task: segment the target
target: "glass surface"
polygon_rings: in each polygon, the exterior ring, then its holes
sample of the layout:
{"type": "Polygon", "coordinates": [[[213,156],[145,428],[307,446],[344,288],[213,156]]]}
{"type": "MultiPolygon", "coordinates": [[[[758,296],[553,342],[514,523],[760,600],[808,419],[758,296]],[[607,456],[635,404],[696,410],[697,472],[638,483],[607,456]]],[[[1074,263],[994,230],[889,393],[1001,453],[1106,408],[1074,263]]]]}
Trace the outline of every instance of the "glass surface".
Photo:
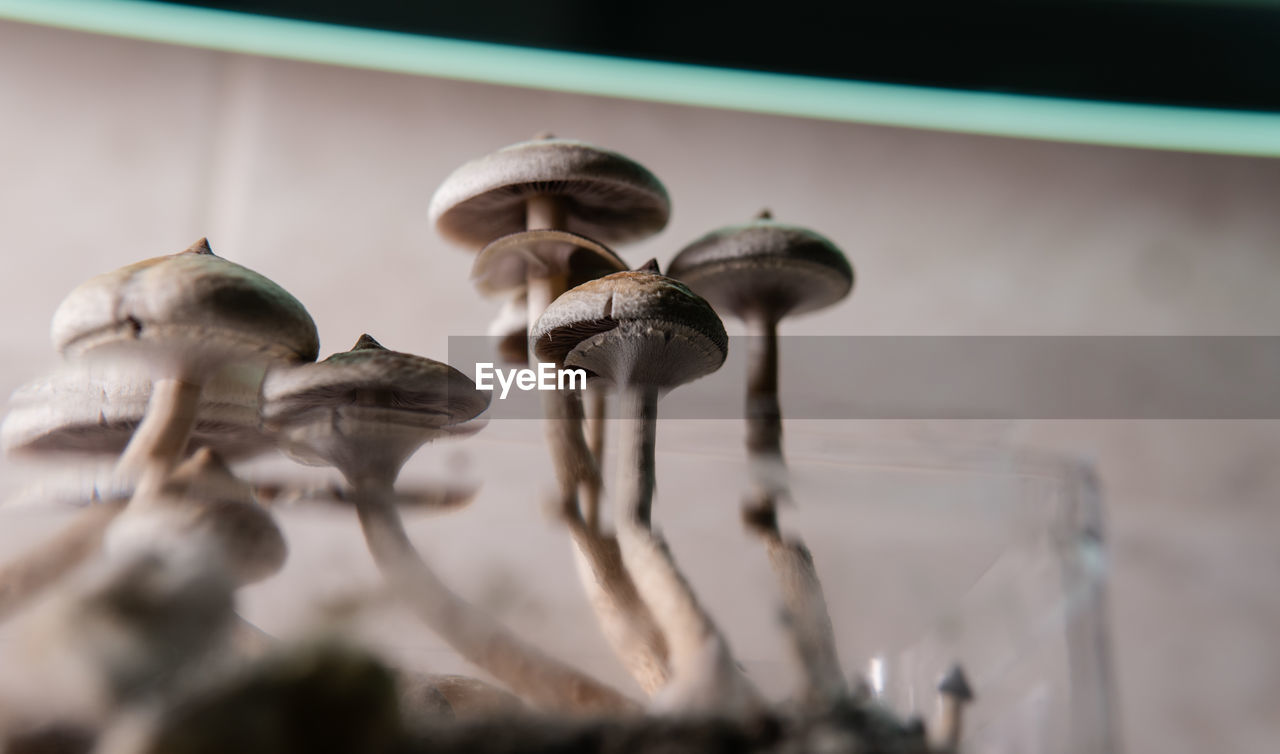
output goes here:
{"type": "MultiPolygon", "coordinates": [[[[999,423],[806,421],[788,424],[787,438],[794,502],[780,512],[783,533],[801,536],[814,557],[830,608],[843,669],[853,684],[861,677],[880,704],[937,726],[939,677],[954,663],[961,662],[977,697],[965,713],[963,751],[973,754],[1106,754],[1116,750],[1105,609],[1106,573],[1099,492],[1090,467],[1074,461],[1001,448],[999,423]]],[[[445,480],[482,484],[470,506],[444,515],[404,512],[412,539],[446,583],[541,648],[641,698],[602,638],[579,586],[566,532],[545,514],[544,496],[552,487],[536,421],[504,421],[461,443],[427,448],[401,477],[405,489],[445,480]]],[[[778,615],[778,593],[763,545],[739,525],[738,506],[746,474],[739,421],[659,421],[655,520],[693,586],[727,635],[737,657],[763,692],[779,703],[793,695],[798,677],[778,615]]],[[[290,558],[282,574],[240,592],[241,614],[269,633],[286,638],[337,633],[373,648],[396,665],[429,672],[481,675],[385,595],[353,515],[344,505],[284,497],[272,505],[289,540],[290,558]]],[[[67,505],[32,507],[29,489],[23,505],[1,508],[0,551],[10,556],[67,520],[67,505]]],[[[45,666],[23,650],[31,628],[3,629],[0,689],[13,689],[45,666]]],[[[288,479],[297,488],[323,492],[332,476],[270,458],[241,470],[258,481],[288,479]]],[[[86,467],[72,466],[60,473],[84,480],[86,467]]]]}

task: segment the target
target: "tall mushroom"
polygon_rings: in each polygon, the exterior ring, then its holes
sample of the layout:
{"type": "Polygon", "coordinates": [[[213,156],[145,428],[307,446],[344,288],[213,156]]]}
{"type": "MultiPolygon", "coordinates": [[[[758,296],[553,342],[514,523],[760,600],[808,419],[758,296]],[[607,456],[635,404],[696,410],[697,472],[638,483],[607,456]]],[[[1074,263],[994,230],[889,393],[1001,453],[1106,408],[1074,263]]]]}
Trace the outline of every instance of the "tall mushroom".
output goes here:
{"type": "MultiPolygon", "coordinates": [[[[446,179],[431,200],[429,215],[443,236],[466,247],[482,248],[473,267],[473,277],[484,294],[524,289],[530,325],[550,303],[571,286],[627,268],[605,245],[647,237],[665,227],[671,209],[665,186],[644,167],[622,155],[586,143],[548,136],[510,146],[461,166],[446,179]]],[[[574,541],[580,576],[606,639],[642,687],[650,693],[666,683],[666,658],[660,632],[623,567],[615,539],[600,532],[599,504],[605,394],[589,388],[586,409],[577,391],[559,391],[545,396],[548,441],[560,489],[560,506],[574,541]],[[584,422],[590,427],[590,437],[584,435],[584,422]]]]}
{"type": "Polygon", "coordinates": [[[671,679],[658,700],[660,706],[687,711],[703,711],[732,714],[758,708],[758,693],[740,672],[721,633],[678,568],[664,540],[651,529],[651,508],[655,482],[655,446],[658,398],[663,393],[719,369],[727,355],[727,338],[722,324],[708,303],[679,283],[657,273],[655,262],[644,270],[618,273],[583,284],[561,296],[544,312],[531,333],[538,358],[587,372],[588,378],[609,381],[620,393],[622,427],[614,490],[617,529],[623,562],[663,633],[670,651],[671,679]]]}
{"type": "Polygon", "coordinates": [[[145,493],[158,489],[181,456],[195,420],[201,392],[208,376],[227,364],[261,365],[314,361],[319,347],[315,324],[301,304],[279,286],[257,273],[214,255],[204,238],[181,253],[142,261],[90,279],[73,290],[59,306],[52,321],[52,340],[61,354],[79,360],[134,362],[148,369],[153,382],[146,414],[117,465],[123,475],[139,477],[138,490],[145,493]]]}
{"type": "Polygon", "coordinates": [[[809,696],[821,704],[830,703],[846,693],[828,610],[812,557],[800,539],[784,540],[777,525],[777,498],[787,493],[778,389],[778,323],[782,318],[826,307],[847,296],[853,285],[853,270],[840,250],[827,238],[807,229],[774,222],[766,209],[749,224],[724,228],[706,235],[680,250],[668,271],[707,299],[717,309],[745,321],[750,335],[749,370],[746,403],[747,445],[754,488],[744,506],[744,520],[765,539],[771,564],[780,582],[790,627],[809,696]]]}
{"type": "Polygon", "coordinates": [[[302,462],[334,466],[351,484],[353,500],[372,556],[394,590],[416,610],[430,627],[467,659],[486,670],[536,706],[583,712],[617,712],[634,707],[624,696],[576,670],[536,650],[448,588],[422,558],[409,539],[394,504],[393,485],[407,459],[423,445],[446,435],[469,431],[465,425],[488,407],[488,394],[478,391],[466,376],[442,362],[386,349],[365,334],[350,351],[336,354],[319,363],[271,371],[263,383],[264,421],[279,435],[286,451],[302,462]]]}

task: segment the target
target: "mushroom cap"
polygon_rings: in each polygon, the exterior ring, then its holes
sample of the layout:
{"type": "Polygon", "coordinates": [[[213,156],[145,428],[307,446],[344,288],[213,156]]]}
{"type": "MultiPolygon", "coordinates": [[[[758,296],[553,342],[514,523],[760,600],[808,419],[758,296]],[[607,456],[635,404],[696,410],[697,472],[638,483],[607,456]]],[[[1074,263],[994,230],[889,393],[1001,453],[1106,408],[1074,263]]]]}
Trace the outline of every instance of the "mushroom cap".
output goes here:
{"type": "Polygon", "coordinates": [[[444,363],[414,355],[387,350],[366,333],[350,351],[335,354],[321,362],[270,371],[263,383],[263,416],[268,430],[277,434],[285,453],[304,465],[335,466],[345,474],[364,474],[375,468],[381,473],[395,472],[423,444],[443,436],[473,433],[482,423],[474,419],[489,406],[489,393],[478,390],[466,375],[444,363]]]}
{"type": "Polygon", "coordinates": [[[177,548],[189,547],[193,540],[221,561],[233,583],[244,586],[267,578],[283,569],[288,550],[283,534],[271,514],[256,503],[251,486],[233,475],[215,451],[205,448],[198,451],[172,472],[159,493],[160,503],[120,517],[109,532],[105,546],[110,550],[177,548]]]}
{"type": "Polygon", "coordinates": [[[303,306],[287,292],[258,273],[214,255],[203,238],[185,251],[132,264],[90,279],[73,290],[55,311],[51,331],[54,346],[69,357],[131,357],[197,373],[226,360],[264,363],[314,361],[319,349],[315,324],[303,306]]]}
{"type": "Polygon", "coordinates": [[[664,185],[645,168],[620,154],[579,141],[549,138],[515,144],[466,163],[452,172],[438,188],[429,205],[429,218],[443,236],[460,245],[478,249],[493,239],[526,229],[526,198],[535,195],[559,196],[563,201],[566,221],[565,229],[612,244],[648,237],[665,227],[670,213],[670,201],[664,185]]]}
{"type": "MultiPolygon", "coordinates": [[[[60,371],[17,388],[10,400],[11,409],[0,426],[0,445],[5,452],[38,455],[59,453],[117,455],[125,448],[145,414],[151,394],[151,382],[145,375],[123,372],[92,373],[80,368],[60,371]]],[[[258,390],[263,372],[234,366],[220,371],[202,389],[188,448],[210,447],[227,459],[249,458],[272,449],[272,441],[259,427],[258,390]]]]}
{"type": "Polygon", "coordinates": [[[571,286],[611,273],[628,270],[627,264],[606,246],[587,237],[566,231],[541,229],[513,233],[497,239],[485,246],[477,256],[472,269],[472,280],[483,295],[492,295],[526,287],[529,278],[544,278],[563,275],[567,277],[571,286]]]}
{"type": "Polygon", "coordinates": [[[669,389],[714,372],[726,359],[728,339],[722,322],[708,303],[680,282],[650,271],[626,271],[590,281],[568,291],[551,304],[531,329],[536,355],[541,360],[588,371],[588,375],[604,378],[619,386],[636,385],[669,389]]]}
{"type": "Polygon", "coordinates": [[[722,228],[697,239],[680,251],[670,264],[668,274],[686,283],[718,309],[743,319],[763,315],[774,319],[827,307],[847,296],[853,286],[854,272],[843,253],[828,239],[808,229],[777,223],[763,216],[747,224],[722,228]]]}
{"type": "Polygon", "coordinates": [[[263,417],[270,424],[285,424],[312,410],[357,407],[378,412],[394,422],[420,426],[445,427],[461,424],[475,418],[489,406],[489,394],[478,390],[466,375],[445,363],[416,355],[388,350],[366,333],[351,350],[334,354],[323,361],[270,371],[263,383],[263,417]]]}
{"type": "Polygon", "coordinates": [[[938,684],[937,689],[940,694],[962,701],[971,701],[975,697],[963,669],[958,663],[951,667],[938,684]]]}

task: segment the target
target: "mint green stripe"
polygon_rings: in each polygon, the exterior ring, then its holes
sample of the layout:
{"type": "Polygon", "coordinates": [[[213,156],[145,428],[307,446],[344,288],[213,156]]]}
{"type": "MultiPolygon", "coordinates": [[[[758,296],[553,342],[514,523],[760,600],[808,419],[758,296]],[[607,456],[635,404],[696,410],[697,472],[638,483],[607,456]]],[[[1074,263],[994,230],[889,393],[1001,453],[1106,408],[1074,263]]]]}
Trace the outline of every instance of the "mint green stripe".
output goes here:
{"type": "Polygon", "coordinates": [[[1119,146],[1280,157],[1280,114],[1125,104],[890,85],[664,63],[454,40],[132,0],[0,0],[0,18],[77,30],[226,51],[513,86],[822,119],[992,135],[1119,146]]]}

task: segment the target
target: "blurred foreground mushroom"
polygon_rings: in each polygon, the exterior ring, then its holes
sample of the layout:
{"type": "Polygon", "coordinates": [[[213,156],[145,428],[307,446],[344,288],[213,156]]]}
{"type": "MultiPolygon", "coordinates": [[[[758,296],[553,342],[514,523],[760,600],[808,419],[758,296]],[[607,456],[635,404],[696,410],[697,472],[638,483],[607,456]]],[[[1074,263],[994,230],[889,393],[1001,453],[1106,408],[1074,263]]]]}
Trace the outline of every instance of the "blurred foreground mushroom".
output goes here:
{"type": "Polygon", "coordinates": [[[336,354],[319,363],[272,371],[263,384],[264,414],[268,427],[278,433],[285,451],[303,463],[334,466],[352,486],[352,497],[372,556],[392,587],[436,632],[468,660],[492,674],[525,699],[540,707],[577,712],[618,712],[634,706],[626,697],[567,665],[540,652],[448,588],[422,558],[407,536],[393,501],[393,486],[405,461],[422,446],[438,438],[471,431],[469,424],[488,406],[488,398],[465,375],[442,362],[386,349],[365,334],[350,351],[336,354]]]}

